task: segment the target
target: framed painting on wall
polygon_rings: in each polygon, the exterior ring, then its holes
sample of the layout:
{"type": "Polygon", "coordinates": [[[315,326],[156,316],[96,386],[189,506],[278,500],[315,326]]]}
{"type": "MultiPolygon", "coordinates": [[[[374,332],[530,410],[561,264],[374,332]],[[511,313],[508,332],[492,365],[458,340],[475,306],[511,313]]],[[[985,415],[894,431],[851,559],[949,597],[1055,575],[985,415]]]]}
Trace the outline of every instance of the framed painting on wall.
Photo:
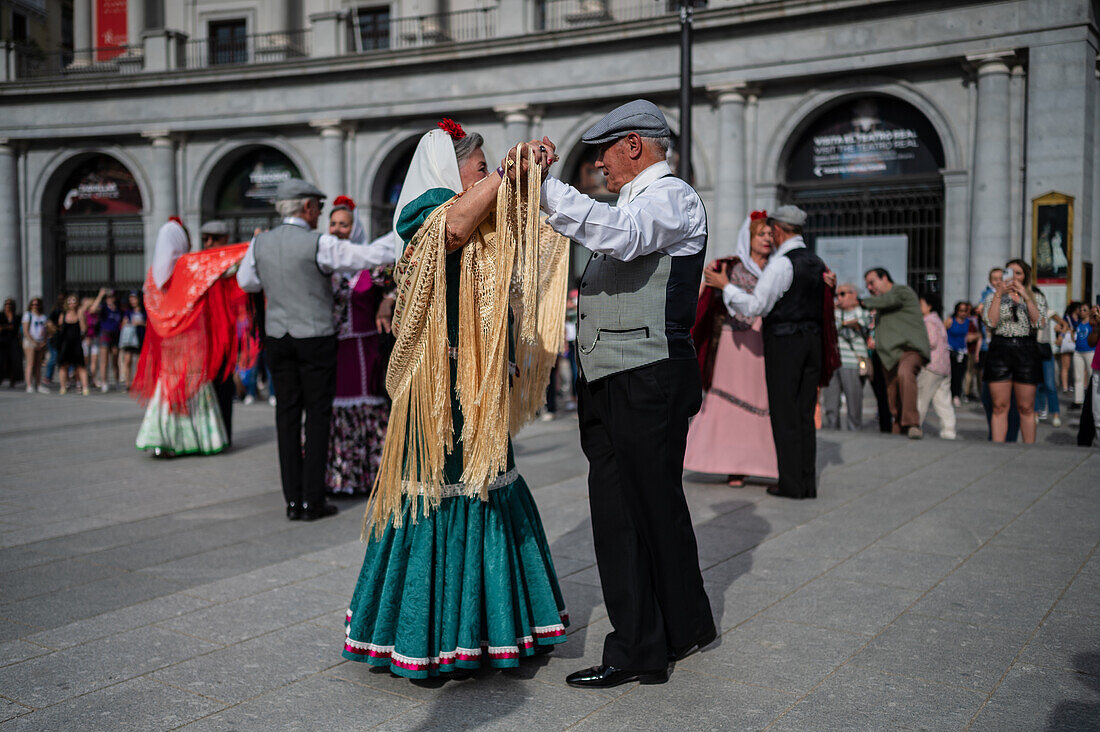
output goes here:
{"type": "Polygon", "coordinates": [[[1060,311],[1072,297],[1074,197],[1056,192],[1049,192],[1032,200],[1032,264],[1035,282],[1043,290],[1051,307],[1060,311]]]}

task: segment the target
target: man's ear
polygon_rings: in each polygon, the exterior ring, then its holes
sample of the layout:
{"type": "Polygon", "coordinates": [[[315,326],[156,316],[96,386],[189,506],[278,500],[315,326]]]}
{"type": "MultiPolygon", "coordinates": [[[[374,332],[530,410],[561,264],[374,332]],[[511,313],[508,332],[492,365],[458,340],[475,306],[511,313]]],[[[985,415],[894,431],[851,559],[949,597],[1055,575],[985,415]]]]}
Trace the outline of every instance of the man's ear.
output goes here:
{"type": "Polygon", "coordinates": [[[642,157],[644,150],[644,144],[640,136],[636,133],[630,133],[627,140],[628,146],[628,155],[632,160],[636,160],[642,157]]]}

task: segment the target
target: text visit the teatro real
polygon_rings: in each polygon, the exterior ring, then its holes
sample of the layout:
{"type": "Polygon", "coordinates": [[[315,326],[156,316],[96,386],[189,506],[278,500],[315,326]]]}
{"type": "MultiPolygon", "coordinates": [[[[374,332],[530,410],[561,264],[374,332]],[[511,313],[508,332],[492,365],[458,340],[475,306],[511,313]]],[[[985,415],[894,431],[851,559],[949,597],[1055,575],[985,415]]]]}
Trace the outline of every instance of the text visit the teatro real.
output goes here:
{"type": "MultiPolygon", "coordinates": [[[[406,166],[418,137],[444,115],[484,134],[491,160],[516,141],[546,134],[557,143],[562,159],[553,172],[591,194],[611,201],[580,134],[610,108],[639,96],[659,103],[677,132],[679,29],[676,2],[649,0],[396,0],[390,4],[335,0],[12,0],[0,3],[0,31],[5,41],[0,97],[0,297],[139,287],[157,227],[178,213],[193,233],[211,217],[229,220],[237,241],[272,222],[271,198],[279,181],[294,175],[316,182],[330,197],[349,193],[369,211],[373,235],[387,231],[406,166]]],[[[1096,293],[1100,255],[1100,83],[1097,76],[1098,0],[1015,0],[951,3],[917,0],[712,0],[695,15],[693,179],[709,211],[711,255],[730,254],[746,211],[793,202],[810,213],[808,241],[845,279],[882,264],[917,288],[936,290],[948,303],[977,296],[989,268],[1021,255],[1034,263],[1052,306],[1096,293]]]]}

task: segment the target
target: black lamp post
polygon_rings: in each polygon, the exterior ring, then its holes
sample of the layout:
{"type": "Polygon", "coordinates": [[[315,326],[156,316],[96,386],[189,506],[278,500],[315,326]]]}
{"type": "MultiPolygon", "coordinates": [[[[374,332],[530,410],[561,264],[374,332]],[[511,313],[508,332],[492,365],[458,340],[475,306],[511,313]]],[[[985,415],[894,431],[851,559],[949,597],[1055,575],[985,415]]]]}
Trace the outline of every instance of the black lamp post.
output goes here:
{"type": "Polygon", "coordinates": [[[693,91],[692,86],[692,52],[694,7],[706,5],[706,0],[677,0],[679,8],[680,28],[680,98],[679,177],[690,183],[692,178],[691,150],[692,110],[693,91]]]}

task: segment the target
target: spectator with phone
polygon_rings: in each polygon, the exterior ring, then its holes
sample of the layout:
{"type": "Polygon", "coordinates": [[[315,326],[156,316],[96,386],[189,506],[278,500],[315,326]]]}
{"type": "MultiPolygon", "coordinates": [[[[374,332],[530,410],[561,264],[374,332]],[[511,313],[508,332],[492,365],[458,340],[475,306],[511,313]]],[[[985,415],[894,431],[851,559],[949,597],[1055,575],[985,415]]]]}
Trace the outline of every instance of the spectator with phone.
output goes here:
{"type": "Polygon", "coordinates": [[[983,300],[983,320],[993,335],[983,371],[983,379],[989,386],[992,405],[991,434],[993,442],[1004,442],[1008,431],[1008,413],[1014,396],[1020,418],[1020,429],[1024,443],[1034,443],[1036,434],[1034,408],[1036,385],[1043,379],[1036,332],[1046,325],[1047,309],[1046,297],[1031,284],[1031,266],[1020,259],[1013,259],[1006,264],[1001,284],[983,300]]]}

